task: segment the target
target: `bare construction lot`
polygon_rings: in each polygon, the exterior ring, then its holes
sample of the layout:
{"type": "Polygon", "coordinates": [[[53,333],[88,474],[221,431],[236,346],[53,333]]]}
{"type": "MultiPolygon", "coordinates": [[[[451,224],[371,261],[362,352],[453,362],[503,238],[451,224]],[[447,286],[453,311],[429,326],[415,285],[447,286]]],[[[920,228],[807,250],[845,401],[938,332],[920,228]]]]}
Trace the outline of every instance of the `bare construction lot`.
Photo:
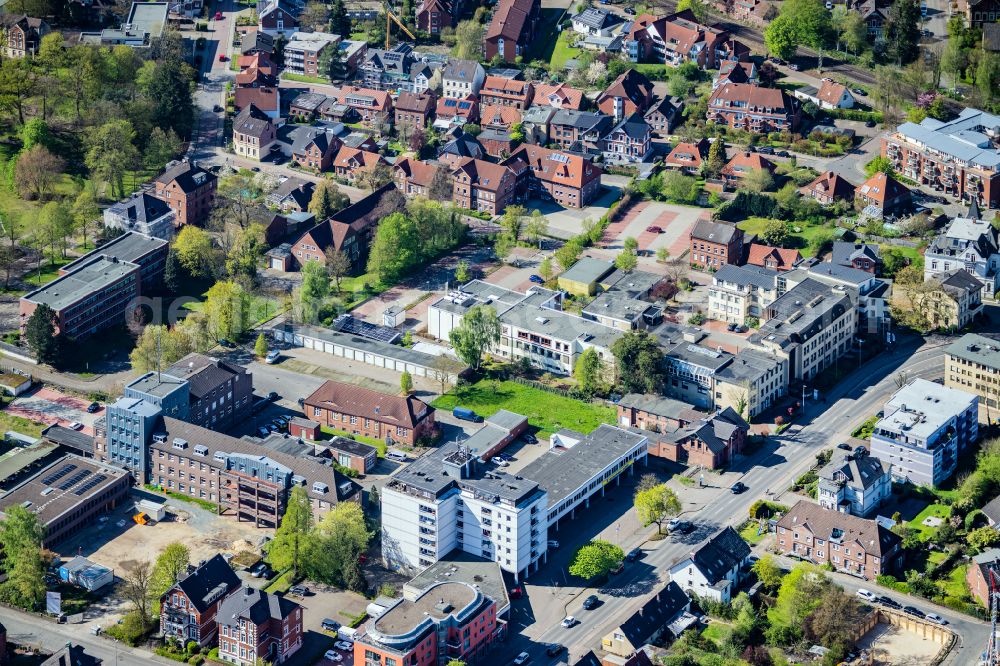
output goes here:
{"type": "Polygon", "coordinates": [[[942,647],[941,643],[898,626],[880,622],[857,642],[858,647],[869,651],[874,650],[874,659],[872,663],[877,665],[908,666],[918,666],[930,663],[932,659],[942,647]]]}

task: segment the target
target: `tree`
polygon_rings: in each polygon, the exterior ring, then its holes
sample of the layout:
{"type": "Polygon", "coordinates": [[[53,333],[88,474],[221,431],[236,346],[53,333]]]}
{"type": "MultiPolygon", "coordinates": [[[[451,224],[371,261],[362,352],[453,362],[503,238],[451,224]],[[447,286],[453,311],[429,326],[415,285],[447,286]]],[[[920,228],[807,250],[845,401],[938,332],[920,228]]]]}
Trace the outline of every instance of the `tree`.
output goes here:
{"type": "Polygon", "coordinates": [[[891,278],[897,275],[897,273],[909,264],[907,256],[900,250],[896,248],[883,246],[881,252],[883,264],[882,273],[885,277],[891,278]]]}
{"type": "Polygon", "coordinates": [[[367,528],[363,511],[359,503],[341,502],[321,518],[309,538],[305,549],[306,555],[303,561],[303,569],[312,580],[342,586],[355,591],[364,591],[366,584],[360,568],[361,557],[367,550],[373,535],[367,528]]]}
{"type": "Polygon", "coordinates": [[[353,266],[349,257],[342,251],[330,246],[325,253],[327,274],[334,280],[338,294],[340,293],[342,280],[344,277],[348,276],[353,266]]]}
{"type": "Polygon", "coordinates": [[[343,0],[334,0],[330,15],[330,32],[342,35],[350,35],[352,31],[351,19],[348,14],[343,0]]]}
{"type": "Polygon", "coordinates": [[[881,156],[877,156],[865,165],[865,173],[869,178],[880,172],[890,176],[895,176],[895,170],[891,162],[887,157],[881,156]]]}
{"type": "Polygon", "coordinates": [[[182,282],[185,277],[185,272],[179,261],[175,250],[171,247],[168,251],[164,266],[163,285],[167,293],[178,293],[182,287],[182,282]]]}
{"type": "Polygon", "coordinates": [[[995,545],[1000,542],[1000,533],[993,528],[988,526],[984,526],[973,530],[968,533],[966,539],[967,543],[977,551],[981,552],[995,545]]]}
{"type": "Polygon", "coordinates": [[[479,61],[481,59],[484,29],[483,24],[475,20],[465,20],[459,22],[455,30],[455,44],[452,50],[452,55],[458,59],[479,61]]]}
{"type": "Polygon", "coordinates": [[[767,632],[768,642],[773,645],[786,645],[796,641],[802,636],[802,627],[805,619],[821,602],[823,592],[830,584],[815,565],[808,563],[800,563],[793,568],[791,572],[784,577],[779,588],[775,603],[768,611],[768,619],[771,625],[767,632]]]}
{"type": "Polygon", "coordinates": [[[578,388],[587,395],[591,396],[599,390],[603,370],[601,360],[597,352],[594,348],[587,348],[581,354],[577,360],[573,372],[578,388]]]}
{"type": "Polygon", "coordinates": [[[180,264],[189,275],[196,278],[208,277],[217,272],[219,253],[213,242],[212,238],[205,230],[189,225],[184,225],[174,240],[172,250],[180,264]]]}
{"type": "Polygon", "coordinates": [[[302,267],[301,271],[303,279],[299,292],[299,300],[301,308],[303,321],[309,323],[317,321],[320,313],[329,295],[330,279],[324,264],[318,261],[307,261],[302,267]]]}
{"type": "Polygon", "coordinates": [[[779,58],[787,60],[794,54],[798,44],[798,34],[790,18],[780,15],[767,26],[764,32],[764,41],[769,52],[779,58]]]}
{"type": "Polygon", "coordinates": [[[52,149],[52,135],[48,123],[41,118],[32,118],[25,123],[20,132],[20,136],[22,145],[22,151],[27,151],[36,145],[40,145],[48,149],[52,149]]]}
{"type": "Polygon", "coordinates": [[[583,250],[582,245],[578,241],[571,239],[555,252],[554,256],[562,269],[567,271],[578,260],[583,250]]]}
{"type": "Polygon", "coordinates": [[[624,559],[624,553],[622,548],[609,542],[601,540],[593,540],[579,549],[575,555],[568,569],[570,574],[586,579],[591,579],[604,576],[620,565],[624,559]]]}
{"type": "Polygon", "coordinates": [[[60,255],[65,259],[67,246],[67,238],[72,234],[74,222],[71,212],[61,201],[50,201],[43,207],[38,219],[40,229],[48,240],[50,251],[50,259],[54,261],[55,257],[55,247],[58,243],[60,249],[60,255]]]}
{"type": "Polygon", "coordinates": [[[127,120],[111,120],[92,131],[87,140],[88,149],[85,158],[85,162],[93,177],[109,185],[111,197],[116,199],[125,196],[124,179],[125,173],[135,168],[139,160],[139,153],[133,142],[136,136],[132,123],[127,120]]]}
{"type": "Polygon", "coordinates": [[[917,0],[898,0],[890,5],[885,27],[886,54],[900,66],[914,60],[919,53],[920,25],[920,10],[917,0]]]}
{"type": "Polygon", "coordinates": [[[984,51],[979,54],[979,60],[975,75],[976,85],[982,96],[985,100],[992,103],[1000,94],[1000,54],[992,51],[984,51]]]}
{"type": "Polygon", "coordinates": [[[803,624],[804,635],[806,639],[832,649],[853,643],[857,628],[863,620],[865,613],[861,605],[853,595],[849,595],[840,587],[831,585],[825,589],[815,610],[806,617],[803,624]]]}
{"type": "Polygon", "coordinates": [[[790,230],[787,222],[780,220],[772,220],[767,223],[761,233],[761,238],[767,245],[779,247],[784,247],[788,242],[790,235],[790,230]]]}
{"type": "Polygon", "coordinates": [[[158,171],[167,163],[180,153],[182,146],[182,141],[172,129],[165,130],[158,126],[153,128],[148,140],[143,157],[144,166],[148,169],[158,171]]]}
{"type": "Polygon", "coordinates": [[[95,228],[100,222],[101,216],[101,210],[96,201],[91,187],[83,187],[73,203],[72,212],[75,225],[82,235],[84,248],[87,248],[91,230],[95,228]]]}
{"type": "Polygon", "coordinates": [[[725,141],[719,138],[711,143],[706,161],[704,167],[706,177],[718,178],[727,160],[725,148],[725,141]]]}
{"type": "Polygon", "coordinates": [[[30,58],[11,58],[0,63],[0,109],[17,111],[19,125],[25,125],[24,109],[27,103],[37,90],[38,82],[37,73],[33,67],[30,58]]]}
{"type": "Polygon", "coordinates": [[[547,232],[547,222],[543,214],[538,209],[534,209],[528,219],[524,229],[524,236],[526,240],[532,243],[539,243],[547,232]]]}
{"type": "Polygon", "coordinates": [[[253,223],[247,227],[238,230],[226,261],[226,269],[229,276],[251,287],[256,285],[260,261],[267,248],[264,226],[259,223],[253,223]]]}
{"type": "Polygon", "coordinates": [[[252,324],[250,313],[251,298],[249,293],[238,283],[231,281],[218,281],[207,291],[203,311],[207,319],[208,329],[217,338],[224,338],[237,341],[252,324]]]}
{"type": "Polygon", "coordinates": [[[663,368],[663,354],[655,338],[645,331],[626,332],[612,344],[611,352],[616,358],[620,384],[626,392],[649,393],[659,393],[665,382],[665,376],[663,368]]]}
{"type": "Polygon", "coordinates": [[[329,8],[325,3],[313,0],[307,3],[299,16],[299,24],[312,30],[322,31],[326,29],[330,20],[331,12],[329,8]]]}
{"type": "Polygon", "coordinates": [[[368,265],[368,272],[375,274],[383,284],[395,283],[404,270],[417,263],[421,241],[415,225],[412,220],[402,213],[396,212],[384,217],[378,226],[369,252],[368,265]]]}
{"type": "Polygon", "coordinates": [[[843,42],[844,47],[850,52],[855,55],[868,47],[868,36],[866,23],[860,12],[852,11],[847,11],[840,25],[839,39],[843,42]]]}
{"type": "Polygon", "coordinates": [[[752,569],[758,580],[766,590],[772,591],[776,590],[781,584],[784,575],[780,566],[772,555],[766,553],[753,565],[752,569]]]}
{"type": "Polygon", "coordinates": [[[165,325],[151,324],[143,328],[129,357],[134,370],[142,372],[161,371],[190,353],[196,350],[192,340],[184,329],[179,326],[170,329],[165,325]]]}
{"type": "Polygon", "coordinates": [[[679,203],[692,203],[696,202],[700,193],[700,187],[697,181],[694,177],[685,175],[678,171],[671,171],[664,176],[662,194],[669,200],[679,203]]]}
{"type": "Polygon", "coordinates": [[[753,192],[765,192],[774,188],[774,179],[770,172],[764,169],[754,170],[747,174],[742,180],[740,187],[741,189],[753,192]]]}
{"type": "Polygon", "coordinates": [[[317,220],[326,220],[336,212],[349,205],[350,201],[346,194],[342,193],[334,182],[323,180],[316,184],[316,188],[309,204],[308,210],[314,214],[317,220]]]}
{"type": "Polygon", "coordinates": [[[392,173],[388,164],[383,161],[379,160],[372,167],[361,172],[360,176],[360,180],[370,188],[373,192],[387,184],[392,182],[392,173]]]}
{"type": "Polygon", "coordinates": [[[467,282],[471,279],[469,262],[463,259],[458,262],[455,271],[455,278],[458,283],[463,284],[467,282]]]}
{"type": "Polygon", "coordinates": [[[28,319],[25,329],[25,340],[39,362],[54,365],[59,361],[59,341],[55,333],[55,312],[46,303],[40,303],[34,310],[28,319]]]}
{"type": "Polygon", "coordinates": [[[550,257],[546,257],[539,265],[539,275],[547,282],[552,279],[554,272],[551,259],[550,257]]]}
{"type": "Polygon", "coordinates": [[[267,356],[268,352],[268,345],[267,340],[263,332],[260,332],[255,342],[254,351],[256,357],[263,358],[267,356]]]}
{"type": "Polygon", "coordinates": [[[19,193],[25,199],[43,199],[50,191],[52,187],[64,171],[66,164],[64,160],[51,152],[43,144],[39,143],[20,153],[16,158],[15,171],[15,183],[19,193]]]}
{"type": "Polygon", "coordinates": [[[292,568],[292,577],[297,580],[302,562],[301,557],[307,548],[313,525],[311,504],[304,488],[300,486],[294,486],[289,496],[286,507],[279,526],[275,532],[274,539],[269,543],[266,556],[267,561],[275,570],[282,571],[292,568]]]}
{"type": "Polygon", "coordinates": [[[413,389],[413,380],[411,374],[407,371],[404,370],[400,378],[400,387],[403,395],[407,396],[411,394],[413,389]]]}
{"type": "Polygon", "coordinates": [[[501,333],[501,325],[495,309],[491,305],[479,304],[469,309],[458,326],[454,327],[449,334],[449,339],[458,356],[475,371],[479,370],[483,356],[491,347],[500,341],[501,333]]]}
{"type": "Polygon", "coordinates": [[[246,169],[220,179],[217,188],[216,206],[212,213],[214,227],[224,229],[227,223],[233,223],[242,229],[248,227],[255,218],[256,212],[264,199],[266,187],[266,178],[246,169]]]}
{"type": "Polygon", "coordinates": [[[518,205],[512,205],[506,207],[505,211],[500,220],[500,226],[504,233],[512,238],[514,244],[520,239],[523,225],[523,219],[526,213],[526,209],[522,206],[518,205]]]}
{"type": "Polygon", "coordinates": [[[190,564],[190,552],[187,546],[179,542],[174,542],[167,545],[157,559],[150,574],[149,591],[152,604],[158,608],[160,598],[187,573],[187,569],[190,564]]]}
{"type": "Polygon", "coordinates": [[[662,522],[670,516],[676,516],[682,509],[681,503],[675,492],[664,483],[646,489],[637,491],[634,497],[634,504],[638,517],[644,526],[656,523],[658,530],[658,534],[662,533],[662,522]]]}
{"type": "Polygon", "coordinates": [[[157,62],[148,92],[149,98],[154,101],[152,119],[153,127],[172,128],[180,137],[189,138],[193,122],[193,89],[191,68],[177,58],[169,58],[157,62]]]}
{"type": "Polygon", "coordinates": [[[133,561],[124,568],[122,577],[124,585],[119,589],[123,597],[133,605],[134,610],[141,620],[144,627],[148,627],[151,623],[150,601],[151,597],[152,567],[148,561],[133,561]]]}
{"type": "Polygon", "coordinates": [[[30,611],[40,607],[45,597],[45,566],[42,556],[42,539],[44,535],[44,528],[38,521],[36,514],[19,505],[13,505],[6,510],[4,520],[0,521],[0,541],[3,545],[4,557],[0,562],[0,572],[7,574],[7,580],[0,585],[0,600],[30,611]]]}
{"type": "Polygon", "coordinates": [[[453,197],[453,188],[454,184],[448,169],[444,168],[437,168],[434,173],[431,183],[428,189],[428,198],[435,201],[451,201],[453,197]]]}
{"type": "Polygon", "coordinates": [[[615,257],[615,266],[619,269],[626,273],[633,271],[637,266],[637,257],[635,253],[627,250],[623,250],[615,257]]]}

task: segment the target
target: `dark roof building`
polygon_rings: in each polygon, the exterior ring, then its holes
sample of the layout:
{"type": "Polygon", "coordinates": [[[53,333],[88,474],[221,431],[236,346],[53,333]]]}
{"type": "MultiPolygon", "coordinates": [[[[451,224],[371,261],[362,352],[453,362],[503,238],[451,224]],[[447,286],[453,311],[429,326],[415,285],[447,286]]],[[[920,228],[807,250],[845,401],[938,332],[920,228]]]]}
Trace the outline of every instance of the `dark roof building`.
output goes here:
{"type": "Polygon", "coordinates": [[[602,638],[601,647],[606,651],[623,658],[629,658],[639,653],[644,645],[661,642],[669,627],[678,617],[690,609],[691,600],[676,582],[671,581],[647,601],[627,619],[602,638]]]}
{"type": "Polygon", "coordinates": [[[750,554],[750,547],[732,527],[726,527],[683,560],[670,568],[670,578],[686,590],[692,591],[699,596],[706,597],[719,601],[729,602],[740,579],[740,571],[750,554]]]}
{"type": "MultiPolygon", "coordinates": [[[[66,643],[68,644],[56,652],[39,664],[39,666],[99,666],[103,663],[102,659],[87,654],[82,646],[66,643]]],[[[0,646],[0,655],[3,655],[3,648],[0,646]]],[[[0,635],[2,635],[2,625],[0,625],[0,635]]]]}

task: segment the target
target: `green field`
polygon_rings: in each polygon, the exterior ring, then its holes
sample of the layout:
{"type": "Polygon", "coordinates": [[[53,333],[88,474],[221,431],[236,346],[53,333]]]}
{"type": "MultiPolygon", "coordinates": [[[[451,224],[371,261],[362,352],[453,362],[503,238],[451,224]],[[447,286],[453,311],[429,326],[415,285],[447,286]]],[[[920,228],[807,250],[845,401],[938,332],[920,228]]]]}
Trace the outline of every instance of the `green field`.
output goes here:
{"type": "Polygon", "coordinates": [[[603,423],[613,424],[617,416],[614,408],[580,401],[510,381],[500,381],[484,379],[470,385],[459,387],[438,398],[431,404],[436,408],[450,411],[458,405],[473,410],[481,416],[487,417],[502,409],[527,416],[530,424],[538,429],[537,437],[547,437],[562,428],[568,428],[586,434],[603,423]]]}
{"type": "Polygon", "coordinates": [[[0,412],[0,428],[3,432],[10,431],[14,431],[31,437],[40,438],[41,432],[47,425],[12,414],[4,410],[0,412]]]}
{"type": "MultiPolygon", "coordinates": [[[[790,223],[790,227],[798,227],[800,231],[791,233],[792,241],[787,246],[798,250],[804,258],[814,256],[815,252],[810,245],[813,239],[823,234],[833,232],[833,224],[814,224],[804,221],[795,221],[790,223]]],[[[736,225],[746,233],[760,235],[769,222],[774,221],[768,218],[750,217],[736,225]]]]}
{"type": "Polygon", "coordinates": [[[762,542],[767,535],[766,529],[762,533],[758,535],[758,523],[755,521],[750,521],[742,528],[740,530],[739,534],[744,540],[753,545],[762,542]]]}
{"type": "Polygon", "coordinates": [[[907,524],[908,527],[920,533],[920,538],[925,541],[931,538],[936,532],[937,528],[927,526],[922,524],[922,521],[931,516],[935,516],[947,521],[951,513],[951,507],[941,504],[934,503],[927,506],[909,522],[907,524]]]}
{"type": "Polygon", "coordinates": [[[283,79],[306,83],[323,84],[329,85],[330,83],[329,79],[319,77],[315,77],[284,72],[281,76],[283,79]]]}
{"type": "Polygon", "coordinates": [[[551,71],[558,71],[562,69],[567,61],[578,57],[582,53],[580,49],[570,46],[568,38],[569,34],[575,34],[570,31],[562,31],[559,35],[556,41],[549,60],[551,71]]]}

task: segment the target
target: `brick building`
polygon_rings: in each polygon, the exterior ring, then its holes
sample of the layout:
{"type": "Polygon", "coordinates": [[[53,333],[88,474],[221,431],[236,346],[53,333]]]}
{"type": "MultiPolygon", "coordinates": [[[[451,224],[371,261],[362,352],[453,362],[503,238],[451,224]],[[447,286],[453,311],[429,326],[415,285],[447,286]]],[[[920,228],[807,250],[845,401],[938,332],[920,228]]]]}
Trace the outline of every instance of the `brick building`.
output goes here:
{"type": "Polygon", "coordinates": [[[707,115],[708,121],[724,124],[735,129],[740,129],[755,133],[764,133],[788,130],[793,131],[798,127],[800,116],[800,107],[799,102],[778,88],[766,88],[751,84],[727,83],[714,90],[709,100],[707,115]]]}
{"type": "Polygon", "coordinates": [[[245,419],[253,403],[253,390],[252,375],[248,369],[221,359],[206,356],[199,353],[190,353],[165,370],[167,374],[186,380],[189,385],[190,405],[186,420],[195,425],[219,431],[226,431],[245,419]]]}
{"type": "Polygon", "coordinates": [[[731,463],[734,456],[742,452],[749,434],[749,425],[731,408],[727,408],[708,417],[684,426],[660,439],[664,440],[659,447],[661,456],[691,466],[696,465],[709,469],[717,469],[731,463]]]}
{"type": "Polygon", "coordinates": [[[394,441],[413,447],[420,439],[432,436],[435,425],[435,410],[413,396],[404,397],[382,393],[354,385],[327,381],[304,401],[304,409],[306,416],[328,427],[385,441],[394,441]]]}
{"type": "Polygon", "coordinates": [[[416,196],[429,196],[431,186],[437,173],[442,167],[433,164],[408,157],[402,157],[393,164],[393,178],[400,191],[408,198],[416,196]]]}
{"type": "Polygon", "coordinates": [[[421,94],[405,92],[400,93],[395,105],[395,127],[409,126],[415,129],[424,129],[432,117],[436,102],[435,94],[429,91],[421,94]]]}
{"type": "Polygon", "coordinates": [[[256,666],[260,663],[277,664],[285,662],[300,649],[303,643],[302,607],[286,597],[273,594],[249,587],[243,587],[224,599],[218,608],[219,644],[219,658],[223,661],[241,666],[256,666]]]}
{"type": "Polygon", "coordinates": [[[711,267],[717,269],[726,264],[741,265],[744,243],[744,232],[734,225],[703,220],[699,220],[691,232],[690,239],[690,265],[695,266],[711,267]]]}
{"type": "Polygon", "coordinates": [[[337,436],[331,440],[323,442],[323,446],[329,454],[333,461],[343,466],[363,474],[369,471],[376,465],[378,460],[376,448],[354,440],[337,436]]]}
{"type": "Polygon", "coordinates": [[[653,105],[654,97],[652,81],[634,69],[629,69],[613,81],[596,99],[596,105],[600,112],[614,118],[616,122],[635,113],[644,114],[653,105]]]}
{"type": "Polygon", "coordinates": [[[483,109],[488,106],[510,106],[522,111],[527,109],[532,101],[534,90],[532,83],[518,79],[513,79],[500,76],[491,75],[486,77],[479,91],[479,98],[480,108],[483,109]]]}
{"type": "Polygon", "coordinates": [[[483,38],[484,60],[488,61],[499,55],[504,62],[513,63],[517,57],[525,55],[534,39],[536,26],[540,12],[540,0],[500,0],[498,4],[483,38]]]}
{"type": "Polygon", "coordinates": [[[453,203],[462,208],[485,212],[491,215],[501,215],[506,207],[515,200],[516,192],[516,176],[509,167],[471,158],[464,158],[452,169],[453,183],[453,203]]]}
{"type": "Polygon", "coordinates": [[[600,193],[602,169],[598,166],[578,155],[553,150],[525,143],[519,148],[503,163],[515,176],[519,197],[527,194],[536,197],[548,198],[565,207],[580,208],[587,206],[600,193]]]}
{"type": "Polygon", "coordinates": [[[204,224],[210,215],[217,187],[217,179],[215,175],[201,168],[195,163],[185,160],[168,163],[166,171],[154,180],[154,196],[166,202],[176,213],[175,224],[181,226],[188,224],[204,224]]]}
{"type": "Polygon", "coordinates": [[[221,603],[227,596],[240,588],[240,579],[221,554],[217,554],[199,566],[173,586],[160,599],[160,628],[165,637],[174,637],[183,644],[193,641],[202,646],[214,645],[218,632],[217,615],[221,603]]]}

